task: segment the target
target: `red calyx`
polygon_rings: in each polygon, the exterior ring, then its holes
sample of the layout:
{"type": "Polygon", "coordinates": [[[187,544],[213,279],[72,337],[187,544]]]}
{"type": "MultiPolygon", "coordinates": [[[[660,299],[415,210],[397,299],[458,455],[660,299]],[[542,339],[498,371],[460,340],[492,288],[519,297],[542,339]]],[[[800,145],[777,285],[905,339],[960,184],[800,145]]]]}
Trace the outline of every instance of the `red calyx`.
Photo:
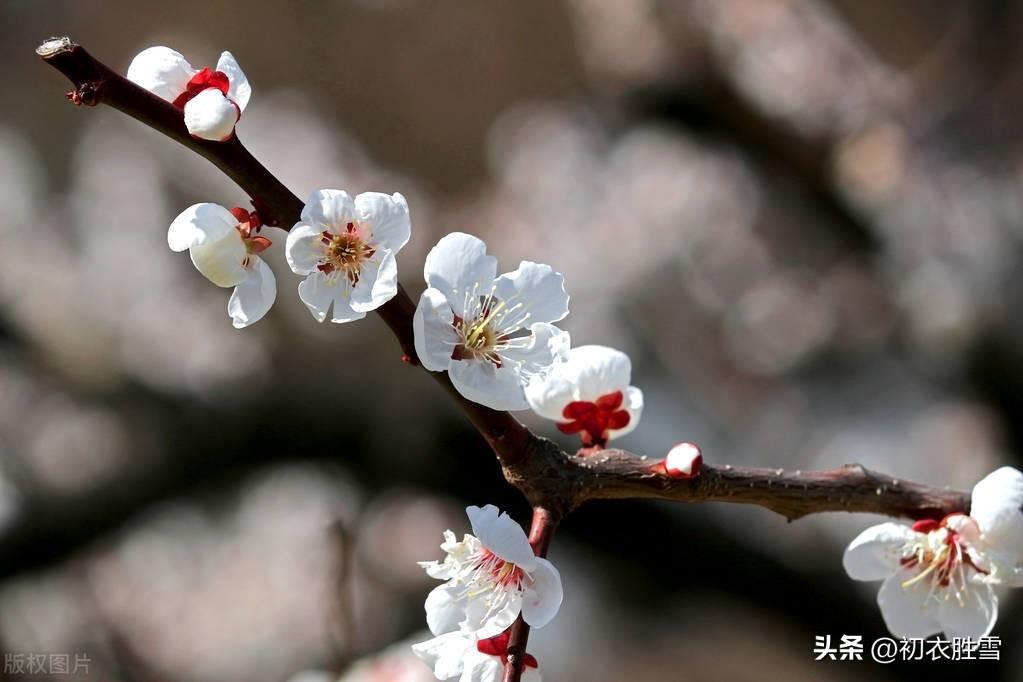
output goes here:
{"type": "Polygon", "coordinates": [[[566,434],[579,433],[585,447],[606,445],[609,430],[624,428],[630,422],[630,415],[626,410],[620,409],[624,399],[622,391],[616,391],[601,396],[595,401],[572,401],[563,410],[562,415],[569,422],[557,424],[558,429],[566,434]]]}
{"type": "Polygon", "coordinates": [[[915,522],[912,527],[913,531],[921,533],[928,533],[933,531],[940,527],[940,522],[933,519],[923,519],[915,522]]]}
{"type": "MultiPolygon", "coordinates": [[[[477,648],[480,652],[488,655],[500,657],[503,664],[507,664],[507,650],[510,637],[510,628],[491,638],[477,641],[477,648]]],[[[524,656],[524,667],[538,668],[538,661],[531,655],[527,653],[524,656]]]]}
{"type": "Polygon", "coordinates": [[[209,88],[215,88],[219,90],[226,96],[229,88],[229,80],[227,75],[220,71],[214,71],[205,67],[189,80],[185,91],[174,100],[173,105],[179,108],[183,108],[186,103],[203,91],[209,88]]]}

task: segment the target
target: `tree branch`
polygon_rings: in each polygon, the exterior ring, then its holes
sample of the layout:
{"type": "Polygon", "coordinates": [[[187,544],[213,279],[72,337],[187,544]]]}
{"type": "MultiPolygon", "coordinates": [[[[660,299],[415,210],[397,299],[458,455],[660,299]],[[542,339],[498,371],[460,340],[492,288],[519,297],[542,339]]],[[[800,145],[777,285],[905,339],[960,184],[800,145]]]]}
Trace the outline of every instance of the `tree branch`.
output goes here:
{"type": "MultiPolygon", "coordinates": [[[[507,649],[507,659],[504,669],[503,682],[520,682],[524,666],[530,628],[520,614],[512,626],[507,649]]],[[[535,555],[539,557],[546,557],[556,527],[560,519],[559,515],[543,507],[535,507],[533,515],[529,539],[535,555]]]]}
{"type": "MultiPolygon", "coordinates": [[[[700,475],[688,481],[669,477],[659,460],[651,460],[620,450],[583,451],[572,457],[551,441],[535,436],[508,413],[490,410],[459,395],[445,373],[429,372],[455,400],[500,459],[507,480],[521,490],[537,510],[556,520],[589,499],[653,498],[685,502],[723,501],[759,505],[793,519],[815,512],[834,511],[867,512],[910,518],[940,517],[954,511],[968,510],[969,494],[902,481],[852,465],[837,470],[805,473],[705,465],[700,475]]],[[[92,106],[102,103],[114,107],[206,157],[248,193],[265,222],[287,229],[298,221],[304,204],[244,148],[236,136],[224,143],[200,140],[189,136],[180,110],[116,73],[67,38],[53,38],[36,49],[41,58],[69,78],[75,87],[67,96],[77,104],[92,106]]],[[[415,305],[400,284],[397,295],[377,311],[397,338],[410,364],[417,364],[412,323],[415,305]]],[[[550,537],[536,536],[544,549],[550,537]]]]}

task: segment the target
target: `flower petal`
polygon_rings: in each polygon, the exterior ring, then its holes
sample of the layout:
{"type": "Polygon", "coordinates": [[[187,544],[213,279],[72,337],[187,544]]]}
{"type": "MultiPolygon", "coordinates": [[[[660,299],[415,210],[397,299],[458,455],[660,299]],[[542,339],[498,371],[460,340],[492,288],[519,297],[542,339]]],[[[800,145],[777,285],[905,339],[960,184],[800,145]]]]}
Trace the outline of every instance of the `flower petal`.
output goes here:
{"type": "Polygon", "coordinates": [[[240,111],[244,111],[251,96],[251,87],[244,73],[231,53],[225,50],[220,56],[215,70],[222,72],[227,75],[229,82],[227,97],[237,104],[240,111]]]}
{"type": "Polygon", "coordinates": [[[941,600],[937,617],[947,638],[971,638],[975,639],[988,636],[995,625],[998,613],[998,601],[991,586],[983,583],[974,583],[964,592],[962,605],[955,597],[941,600]]]}
{"type": "Polygon", "coordinates": [[[234,328],[244,328],[262,319],[272,306],[276,297],[276,286],[275,277],[271,269],[260,257],[250,256],[249,277],[235,287],[228,304],[228,314],[232,319],[234,328]]]}
{"type": "Polygon", "coordinates": [[[404,196],[399,193],[391,195],[374,192],[365,192],[356,196],[354,201],[357,216],[360,222],[368,227],[372,235],[371,243],[396,254],[409,241],[411,229],[408,206],[404,196]]]}
{"type": "Polygon", "coordinates": [[[534,566],[536,558],[525,534],[520,525],[513,520],[507,513],[499,513],[498,508],[488,504],[482,508],[474,506],[466,507],[467,512],[474,534],[486,548],[502,559],[528,571],[534,566]]]}
{"type": "Polygon", "coordinates": [[[322,234],[323,230],[306,223],[298,222],[287,235],[285,248],[287,261],[293,272],[300,275],[307,275],[317,272],[317,267],[325,253],[322,234]]]}
{"type": "Polygon", "coordinates": [[[532,582],[523,595],[522,610],[523,619],[531,626],[537,628],[542,627],[551,621],[557,613],[563,600],[563,590],[559,572],[548,560],[537,557],[536,565],[531,574],[532,582]]]}
{"type": "MultiPolygon", "coordinates": [[[[467,600],[464,619],[461,621],[460,628],[463,632],[470,632],[480,639],[484,639],[496,636],[511,626],[521,611],[522,605],[522,594],[517,591],[510,591],[506,596],[505,602],[499,610],[492,611],[486,600],[478,598],[467,600]]],[[[464,590],[464,586],[459,588],[464,590]]]]}
{"type": "Polygon", "coordinates": [[[516,270],[502,275],[495,280],[495,295],[510,307],[522,302],[531,323],[542,322],[552,323],[562,319],[568,314],[569,297],[565,291],[563,275],[554,271],[549,265],[526,261],[522,261],[516,270]]]}
{"type": "Polygon", "coordinates": [[[535,323],[529,327],[530,335],[516,340],[501,352],[501,357],[514,365],[522,383],[526,384],[535,374],[545,374],[554,369],[555,363],[562,362],[567,356],[570,344],[570,334],[548,323],[535,323]]]}
{"type": "Polygon", "coordinates": [[[528,404],[525,399],[519,375],[512,367],[507,364],[499,368],[489,362],[474,360],[451,361],[448,368],[449,377],[457,391],[465,398],[496,410],[514,411],[528,409],[528,404]]]}
{"type": "Polygon", "coordinates": [[[1014,468],[1005,466],[989,474],[976,485],[973,490],[970,515],[978,524],[983,534],[984,541],[999,551],[1013,554],[1019,557],[1023,552],[1023,473],[1014,468]]]}
{"type": "Polygon", "coordinates": [[[214,141],[225,141],[231,137],[239,115],[238,108],[216,88],[207,88],[191,99],[184,105],[184,120],[186,127],[191,135],[202,139],[214,141]]]}
{"type": "Polygon", "coordinates": [[[422,294],[414,315],[413,323],[415,348],[420,361],[425,368],[431,371],[446,371],[449,367],[454,349],[458,342],[458,337],[453,326],[453,313],[445,295],[437,289],[428,288],[422,294]]]}
{"type": "Polygon", "coordinates": [[[208,241],[190,248],[189,252],[194,265],[205,277],[218,286],[223,287],[229,287],[239,285],[248,278],[249,272],[242,264],[247,255],[247,251],[240,234],[235,229],[215,241],[208,241]]]}
{"type": "Polygon", "coordinates": [[[299,286],[299,295],[317,321],[322,322],[326,319],[328,312],[332,309],[331,322],[340,323],[358,320],[365,317],[365,313],[352,310],[349,301],[349,292],[347,282],[343,277],[329,277],[317,272],[308,276],[299,286]]]}
{"type": "Polygon", "coordinates": [[[532,376],[525,388],[525,395],[531,409],[540,416],[550,420],[564,422],[563,411],[565,406],[576,400],[576,384],[560,368],[566,363],[559,363],[552,368],[548,375],[538,374],[532,376]]]}
{"type": "Polygon", "coordinates": [[[629,421],[623,428],[617,429],[609,429],[608,434],[609,439],[619,438],[631,432],[637,427],[641,417],[644,404],[644,399],[642,391],[638,388],[629,385],[626,391],[625,400],[623,407],[629,415],[629,421]]]}
{"type": "Polygon", "coordinates": [[[485,242],[475,237],[461,232],[455,232],[445,236],[432,248],[426,258],[424,268],[424,276],[428,286],[442,292],[451,304],[457,314],[464,315],[467,296],[475,295],[484,296],[489,294],[496,274],[496,258],[487,255],[485,242]]]}
{"type": "Polygon", "coordinates": [[[464,670],[458,682],[501,682],[504,667],[500,658],[477,652],[475,654],[470,651],[464,658],[464,670]]]}
{"type": "Polygon", "coordinates": [[[220,240],[236,229],[238,221],[225,207],[212,203],[198,203],[187,208],[174,219],[168,229],[168,246],[174,251],[179,252],[206,243],[220,240]]]}
{"type": "Polygon", "coordinates": [[[524,669],[521,678],[521,682],[542,682],[541,676],[537,668],[528,667],[524,669]]]}
{"type": "Polygon", "coordinates": [[[129,80],[171,103],[187,89],[188,82],[197,72],[179,52],[163,46],[156,46],[145,49],[134,57],[128,69],[127,76],[129,80]]]}
{"type": "Polygon", "coordinates": [[[445,583],[433,589],[429,594],[425,602],[425,607],[427,623],[430,630],[434,635],[441,635],[449,632],[458,631],[465,615],[468,600],[464,595],[461,587],[450,583],[445,583]]]}
{"type": "Polygon", "coordinates": [[[476,649],[475,638],[468,634],[456,631],[443,634],[421,643],[413,644],[411,648],[414,654],[431,668],[438,679],[445,680],[461,675],[463,668],[463,659],[469,658],[467,654],[476,649]]]}
{"type": "Polygon", "coordinates": [[[887,577],[878,592],[877,601],[887,628],[895,637],[918,638],[925,638],[940,631],[942,627],[936,617],[933,599],[928,601],[929,585],[919,583],[906,588],[902,588],[902,583],[912,578],[916,574],[911,570],[903,569],[887,577]]]}
{"type": "Polygon", "coordinates": [[[843,566],[850,577],[855,580],[866,581],[884,580],[899,569],[902,547],[914,533],[911,528],[898,523],[888,522],[867,528],[856,537],[847,548],[843,556],[843,566]]]}
{"type": "Polygon", "coordinates": [[[306,223],[321,231],[325,230],[338,234],[346,227],[347,223],[355,221],[355,205],[353,200],[345,191],[332,189],[319,189],[311,193],[303,209],[300,221],[306,223]]]}
{"type": "Polygon", "coordinates": [[[394,297],[397,293],[398,273],[395,255],[391,252],[383,250],[371,260],[363,263],[360,280],[352,290],[351,299],[351,305],[354,310],[368,312],[376,309],[394,297]]]}

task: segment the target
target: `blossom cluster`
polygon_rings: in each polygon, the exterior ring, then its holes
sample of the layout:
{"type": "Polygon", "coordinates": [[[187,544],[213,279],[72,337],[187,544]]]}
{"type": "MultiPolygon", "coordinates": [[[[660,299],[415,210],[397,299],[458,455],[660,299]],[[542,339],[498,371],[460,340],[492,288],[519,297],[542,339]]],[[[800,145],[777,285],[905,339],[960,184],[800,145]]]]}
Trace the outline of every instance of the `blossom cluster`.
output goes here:
{"type": "MultiPolygon", "coordinates": [[[[462,398],[495,410],[531,410],[566,434],[578,434],[582,458],[636,429],[644,408],[643,392],[631,384],[632,363],[626,353],[601,345],[572,346],[569,334],[556,325],[568,315],[570,300],[563,276],[549,265],[526,260],[502,275],[482,239],[456,231],[441,238],[426,257],[423,273],[426,286],[415,309],[412,332],[419,361],[429,371],[444,372],[462,398]]],[[[217,287],[234,288],[227,305],[234,327],[244,328],[264,318],[276,300],[278,281],[262,255],[283,239],[287,266],[302,279],[296,293],[317,322],[350,323],[385,305],[399,293],[397,255],[412,237],[409,207],[403,195],[367,192],[352,196],[340,189],[316,189],[310,193],[298,220],[288,232],[264,226],[257,212],[205,202],[188,207],[168,227],[168,244],[173,251],[188,251],[195,267],[217,287]]],[[[942,631],[949,637],[986,637],[997,619],[997,587],[1023,585],[1023,474],[1007,466],[985,477],[973,490],[971,512],[908,524],[886,523],[865,530],[847,549],[842,563],[854,580],[883,580],[877,599],[888,630],[901,637],[925,637],[942,631]]],[[[563,594],[559,572],[547,559],[537,556],[521,527],[493,505],[466,508],[472,530],[459,541],[450,530],[444,533],[444,560],[421,563],[431,577],[444,581],[426,598],[426,620],[434,638],[412,647],[438,678],[475,682],[498,682],[507,663],[512,624],[520,617],[532,627],[543,627],[557,614],[563,594]]],[[[251,96],[251,86],[230,52],[223,52],[215,68],[194,69],[178,51],[154,46],[136,56],[127,77],[180,110],[184,127],[196,138],[217,143],[229,142],[251,96]]],[[[697,445],[679,442],[650,472],[681,480],[698,477],[703,457],[697,445]]],[[[538,661],[525,654],[525,680],[539,681],[538,661]]]]}

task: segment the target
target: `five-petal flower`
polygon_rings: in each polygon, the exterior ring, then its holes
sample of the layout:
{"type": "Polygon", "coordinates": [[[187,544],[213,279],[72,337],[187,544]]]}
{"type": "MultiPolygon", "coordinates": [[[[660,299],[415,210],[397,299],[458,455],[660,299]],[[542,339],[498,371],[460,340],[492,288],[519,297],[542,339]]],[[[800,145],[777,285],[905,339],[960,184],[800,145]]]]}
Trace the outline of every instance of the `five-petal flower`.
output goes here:
{"type": "Polygon", "coordinates": [[[212,203],[201,203],[190,206],[173,220],[168,231],[168,246],[176,252],[188,250],[195,266],[205,277],[219,287],[235,287],[228,304],[228,313],[237,329],[246,327],[261,319],[271,307],[276,297],[276,284],[273,272],[258,254],[270,246],[271,240],[258,234],[262,230],[258,216],[238,207],[231,209],[212,203]]]}
{"type": "MultiPolygon", "coordinates": [[[[413,652],[433,669],[435,677],[441,680],[458,678],[460,682],[501,682],[507,658],[507,651],[510,634],[508,629],[489,639],[478,639],[475,634],[457,631],[444,634],[412,646],[413,652]]],[[[537,660],[532,656],[526,653],[521,679],[525,682],[541,682],[537,660]]]]}
{"type": "Polygon", "coordinates": [[[549,373],[534,377],[526,386],[525,395],[530,407],[539,415],[557,422],[557,426],[563,433],[579,433],[584,446],[605,445],[608,440],[627,434],[638,425],[643,406],[642,390],[629,385],[631,378],[631,361],[627,355],[614,349],[597,344],[571,348],[565,361],[554,365],[549,373]]]}
{"type": "Polygon", "coordinates": [[[402,194],[362,193],[353,198],[343,191],[330,189],[313,191],[302,212],[301,219],[288,234],[286,249],[288,263],[295,273],[308,276],[299,286],[300,297],[318,321],[323,322],[330,311],[332,322],[343,323],[361,319],[397,294],[397,252],[409,241],[411,228],[407,203],[402,194]]]}
{"type": "Polygon", "coordinates": [[[567,315],[569,298],[564,288],[564,277],[546,265],[523,260],[515,271],[496,277],[496,258],[487,255],[485,243],[473,236],[456,232],[443,237],[427,256],[423,272],[428,287],[421,296],[414,318],[415,346],[423,366],[432,371],[447,371],[454,386],[466,398],[496,410],[521,410],[529,407],[522,388],[532,377],[546,372],[568,352],[569,335],[552,324],[567,315]]]}
{"type": "Polygon", "coordinates": [[[911,526],[890,522],[868,528],[849,545],[843,558],[844,569],[853,579],[867,581],[884,580],[877,598],[886,626],[897,637],[921,638],[943,631],[947,637],[978,638],[989,634],[997,618],[998,599],[992,587],[999,585],[1023,586],[1023,474],[1011,467],[1003,467],[985,477],[973,489],[970,515],[952,514],[941,520],[921,520],[911,526]]]}
{"type": "Polygon", "coordinates": [[[482,639],[495,636],[510,626],[520,612],[527,623],[534,627],[541,627],[549,622],[558,611],[563,597],[560,574],[548,560],[535,556],[521,527],[491,504],[482,508],[471,506],[466,509],[474,535],[465,534],[460,543],[449,529],[444,534],[444,542],[441,547],[447,555],[442,562],[420,562],[430,576],[447,581],[430,592],[425,605],[428,625],[432,633],[437,636],[456,631],[471,633],[482,639]]]}
{"type": "Polygon", "coordinates": [[[246,107],[251,95],[251,86],[232,54],[226,51],[221,54],[215,70],[207,67],[197,70],[178,52],[163,46],[154,46],[144,50],[134,58],[127,72],[128,79],[182,109],[185,124],[190,134],[205,140],[226,141],[233,135],[235,125],[246,107]]]}

